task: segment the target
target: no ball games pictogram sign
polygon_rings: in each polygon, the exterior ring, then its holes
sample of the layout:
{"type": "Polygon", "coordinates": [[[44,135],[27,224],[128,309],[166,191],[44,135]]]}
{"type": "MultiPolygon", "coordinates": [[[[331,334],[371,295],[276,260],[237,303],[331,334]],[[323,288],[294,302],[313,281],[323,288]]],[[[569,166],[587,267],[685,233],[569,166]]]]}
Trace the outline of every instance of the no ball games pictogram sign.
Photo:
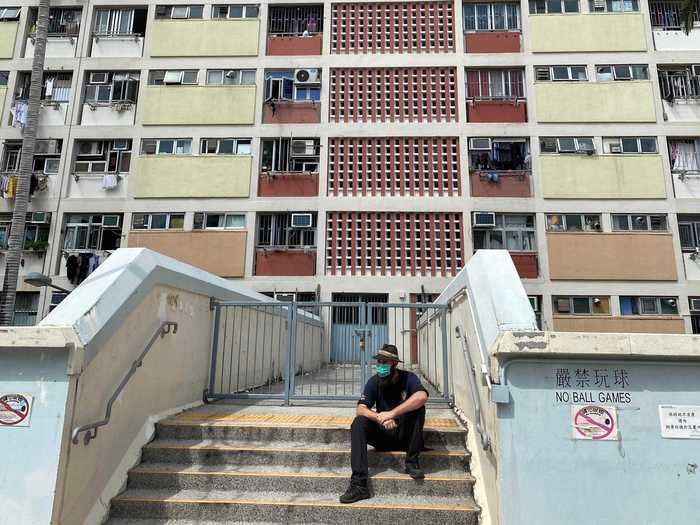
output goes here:
{"type": "Polygon", "coordinates": [[[33,401],[32,396],[24,394],[0,394],[0,428],[5,427],[28,427],[33,401]]]}
{"type": "Polygon", "coordinates": [[[597,441],[614,440],[618,440],[618,422],[615,407],[596,405],[571,405],[571,411],[573,438],[579,440],[593,440],[597,441]]]}

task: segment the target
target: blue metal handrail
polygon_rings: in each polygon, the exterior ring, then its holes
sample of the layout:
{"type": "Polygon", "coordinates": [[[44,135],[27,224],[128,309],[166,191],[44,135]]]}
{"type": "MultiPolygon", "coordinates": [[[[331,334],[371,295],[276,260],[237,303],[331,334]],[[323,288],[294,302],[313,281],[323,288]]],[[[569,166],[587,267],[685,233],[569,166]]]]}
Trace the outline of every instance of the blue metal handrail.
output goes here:
{"type": "Polygon", "coordinates": [[[77,445],[79,434],[85,432],[84,440],[84,444],[88,445],[90,441],[96,437],[99,428],[108,424],[111,417],[112,406],[138,368],[142,366],[143,360],[157,339],[161,338],[170,333],[177,334],[178,324],[177,322],[164,321],[153,335],[138,358],[132,364],[129,370],[115,390],[108,402],[105,413],[105,417],[101,420],[75,428],[72,433],[72,443],[77,445]]]}

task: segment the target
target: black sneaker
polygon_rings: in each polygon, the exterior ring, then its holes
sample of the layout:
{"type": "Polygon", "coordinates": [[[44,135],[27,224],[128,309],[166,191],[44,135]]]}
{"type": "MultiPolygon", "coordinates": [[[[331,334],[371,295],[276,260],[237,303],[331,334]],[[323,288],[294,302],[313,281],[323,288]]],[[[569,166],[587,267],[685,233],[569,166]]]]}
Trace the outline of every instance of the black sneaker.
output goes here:
{"type": "Polygon", "coordinates": [[[345,493],[341,495],[339,499],[341,503],[345,504],[352,503],[365,499],[372,498],[368,489],[369,488],[358,485],[353,485],[351,484],[345,493]]]}
{"type": "Polygon", "coordinates": [[[411,478],[416,479],[424,479],[425,475],[423,471],[420,467],[418,461],[414,461],[412,462],[406,462],[405,467],[405,471],[411,478]]]}

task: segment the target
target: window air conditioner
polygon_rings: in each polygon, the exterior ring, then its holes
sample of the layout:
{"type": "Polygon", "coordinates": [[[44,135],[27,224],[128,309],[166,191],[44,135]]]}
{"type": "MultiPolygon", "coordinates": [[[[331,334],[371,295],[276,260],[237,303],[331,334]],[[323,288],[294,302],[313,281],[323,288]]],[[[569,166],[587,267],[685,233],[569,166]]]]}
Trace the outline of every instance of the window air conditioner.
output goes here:
{"type": "Polygon", "coordinates": [[[297,85],[320,84],[320,73],[319,69],[296,69],[294,72],[294,80],[297,85]]]}
{"type": "Polygon", "coordinates": [[[118,140],[113,140],[112,147],[113,150],[128,150],[129,148],[129,143],[128,139],[116,139],[118,140]]]}
{"type": "Polygon", "coordinates": [[[700,298],[692,298],[690,301],[690,307],[691,311],[700,311],[700,298]]]}
{"type": "Polygon", "coordinates": [[[598,11],[605,10],[606,4],[605,0],[594,0],[593,5],[595,11],[598,11]]]}
{"type": "Polygon", "coordinates": [[[561,298],[556,300],[556,306],[557,312],[562,313],[569,313],[570,311],[570,302],[568,298],[561,298]]]}
{"type": "Polygon", "coordinates": [[[312,214],[308,213],[291,213],[291,228],[310,228],[312,225],[312,214]]]}
{"type": "Polygon", "coordinates": [[[80,142],[78,149],[78,155],[83,156],[98,156],[102,155],[103,151],[103,142],[99,141],[90,141],[86,142],[80,142]]]}
{"type": "Polygon", "coordinates": [[[291,153],[293,157],[306,156],[316,156],[316,147],[314,139],[306,139],[302,140],[291,140],[291,153]]]}
{"type": "Polygon", "coordinates": [[[469,139],[469,150],[483,150],[490,151],[492,146],[491,145],[491,139],[482,137],[473,137],[469,139]]]}
{"type": "Polygon", "coordinates": [[[90,73],[89,79],[89,83],[92,84],[106,84],[108,81],[108,73],[104,72],[96,72],[94,73],[90,73]]]}
{"type": "Polygon", "coordinates": [[[44,155],[60,153],[60,150],[58,146],[58,141],[54,139],[50,139],[46,140],[37,140],[35,144],[35,155],[44,155]]]}
{"type": "Polygon", "coordinates": [[[622,153],[622,150],[621,145],[617,144],[614,144],[610,145],[610,153],[618,154],[622,153]]]}
{"type": "Polygon", "coordinates": [[[121,222],[121,217],[118,215],[103,215],[102,219],[102,223],[101,223],[103,227],[119,227],[121,222]]]}
{"type": "Polygon", "coordinates": [[[550,68],[548,67],[535,67],[535,80],[538,81],[549,81],[550,79],[550,68]]]}
{"type": "Polygon", "coordinates": [[[491,228],[495,227],[495,212],[473,212],[473,228],[491,228]]]}
{"type": "Polygon", "coordinates": [[[532,309],[536,312],[539,311],[539,297],[535,296],[528,296],[532,309]]]}
{"type": "Polygon", "coordinates": [[[50,222],[50,213],[46,212],[32,212],[31,215],[30,222],[35,223],[40,223],[45,224],[50,222]]]}
{"type": "Polygon", "coordinates": [[[293,302],[295,299],[295,293],[276,293],[275,292],[274,297],[277,301],[284,302],[293,302]]]}

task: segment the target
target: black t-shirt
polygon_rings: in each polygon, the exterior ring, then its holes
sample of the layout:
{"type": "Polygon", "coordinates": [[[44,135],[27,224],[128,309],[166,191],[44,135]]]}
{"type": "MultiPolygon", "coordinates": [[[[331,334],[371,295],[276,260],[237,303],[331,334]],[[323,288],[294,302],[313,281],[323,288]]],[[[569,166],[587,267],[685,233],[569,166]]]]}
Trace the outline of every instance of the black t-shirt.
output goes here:
{"type": "Polygon", "coordinates": [[[399,376],[398,380],[393,384],[381,385],[379,376],[375,375],[370,378],[365,386],[362,396],[357,404],[365,404],[370,410],[376,405],[378,412],[390,411],[402,403],[416,392],[421,391],[428,392],[421,383],[420,380],[414,373],[402,370],[398,370],[399,376]]]}

